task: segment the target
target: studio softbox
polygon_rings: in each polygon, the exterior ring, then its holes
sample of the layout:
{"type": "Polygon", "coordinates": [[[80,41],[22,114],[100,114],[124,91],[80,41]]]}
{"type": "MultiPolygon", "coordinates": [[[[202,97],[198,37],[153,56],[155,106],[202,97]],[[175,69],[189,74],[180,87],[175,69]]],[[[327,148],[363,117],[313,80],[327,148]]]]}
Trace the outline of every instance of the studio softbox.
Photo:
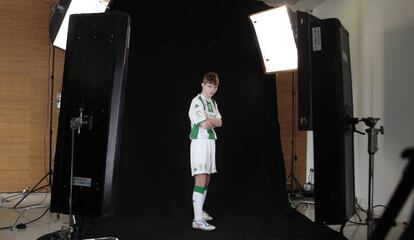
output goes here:
{"type": "Polygon", "coordinates": [[[109,12],[94,14],[75,14],[70,17],[67,48],[65,54],[65,60],[62,93],[62,99],[59,117],[51,202],[51,212],[69,214],[70,182],[72,182],[72,210],[74,215],[85,216],[104,216],[113,215],[115,208],[115,199],[119,159],[126,73],[129,46],[130,28],[130,19],[128,14],[120,12],[109,12]],[[74,118],[88,117],[88,125],[78,129],[74,135],[70,125],[74,118]],[[73,162],[73,181],[70,181],[71,171],[70,170],[73,162]]]}
{"type": "Polygon", "coordinates": [[[49,25],[49,36],[53,45],[54,46],[64,50],[66,49],[68,30],[69,23],[69,19],[72,14],[97,13],[102,13],[106,11],[109,7],[112,1],[110,0],[61,0],[51,8],[52,14],[51,19],[49,25]]]}

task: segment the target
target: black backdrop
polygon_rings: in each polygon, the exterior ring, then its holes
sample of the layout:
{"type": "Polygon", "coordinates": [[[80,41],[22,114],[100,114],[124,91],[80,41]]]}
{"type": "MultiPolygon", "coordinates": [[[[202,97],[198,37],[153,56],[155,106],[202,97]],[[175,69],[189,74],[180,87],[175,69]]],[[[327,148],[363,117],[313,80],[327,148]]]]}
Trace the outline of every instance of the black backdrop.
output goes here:
{"type": "Polygon", "coordinates": [[[253,31],[248,15],[267,8],[263,3],[252,0],[164,1],[139,1],[115,0],[111,9],[129,13],[131,18],[131,39],[129,57],[125,108],[116,214],[106,219],[85,218],[84,237],[113,235],[123,239],[340,239],[339,235],[326,227],[315,224],[289,208],[286,193],[283,155],[281,149],[277,109],[276,85],[275,76],[264,76],[253,31]],[[201,91],[202,75],[208,71],[216,71],[220,77],[220,87],[215,97],[223,117],[223,127],[217,130],[217,174],[213,175],[206,202],[206,210],[215,217],[216,231],[207,233],[191,229],[192,213],[192,195],[193,181],[190,174],[189,151],[189,141],[190,122],[188,118],[188,109],[192,98],[201,91]]]}

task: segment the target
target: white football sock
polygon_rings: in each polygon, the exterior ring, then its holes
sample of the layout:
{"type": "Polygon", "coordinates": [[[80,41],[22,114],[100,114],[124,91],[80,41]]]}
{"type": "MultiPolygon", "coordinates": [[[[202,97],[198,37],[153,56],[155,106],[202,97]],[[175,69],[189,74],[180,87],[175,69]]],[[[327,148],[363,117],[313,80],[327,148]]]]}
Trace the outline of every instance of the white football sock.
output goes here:
{"type": "Polygon", "coordinates": [[[200,186],[194,186],[193,195],[192,197],[193,201],[194,216],[194,220],[202,220],[202,212],[204,200],[204,188],[200,186]]]}

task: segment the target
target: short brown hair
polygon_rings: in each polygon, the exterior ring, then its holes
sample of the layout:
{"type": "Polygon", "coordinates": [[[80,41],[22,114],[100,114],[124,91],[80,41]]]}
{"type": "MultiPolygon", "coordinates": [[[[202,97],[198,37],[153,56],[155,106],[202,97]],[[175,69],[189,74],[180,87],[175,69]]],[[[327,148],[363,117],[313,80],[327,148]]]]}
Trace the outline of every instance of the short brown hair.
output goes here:
{"type": "Polygon", "coordinates": [[[206,84],[206,83],[210,83],[216,86],[219,85],[219,78],[217,73],[213,72],[209,72],[205,74],[203,78],[203,83],[206,84]]]}

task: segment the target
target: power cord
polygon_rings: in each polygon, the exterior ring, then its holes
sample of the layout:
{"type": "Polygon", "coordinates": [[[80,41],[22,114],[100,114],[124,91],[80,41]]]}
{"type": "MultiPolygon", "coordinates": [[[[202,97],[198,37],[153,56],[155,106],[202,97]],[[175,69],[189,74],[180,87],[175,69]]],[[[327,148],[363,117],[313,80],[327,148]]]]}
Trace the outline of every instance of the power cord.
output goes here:
{"type": "Polygon", "coordinates": [[[45,202],[46,199],[49,193],[50,192],[46,192],[45,196],[39,203],[31,204],[26,206],[18,207],[15,208],[11,207],[0,206],[0,208],[9,209],[22,209],[35,206],[40,205],[45,202]]]}
{"type": "MultiPolygon", "coordinates": [[[[347,225],[345,224],[350,223],[356,225],[367,225],[366,221],[362,221],[361,217],[359,216],[358,211],[359,210],[365,213],[367,213],[367,210],[360,206],[359,202],[358,204],[358,200],[357,197],[355,202],[356,208],[356,214],[358,217],[360,221],[359,222],[351,221],[350,219],[341,226],[341,233],[343,233],[343,228],[346,226],[350,226],[352,225],[347,225]]],[[[382,204],[379,204],[374,206],[372,207],[374,208],[380,207],[387,208],[387,206],[382,204]]],[[[377,218],[373,220],[378,220],[378,218],[377,218]]]]}
{"type": "MultiPolygon", "coordinates": [[[[19,229],[25,229],[27,225],[36,221],[40,219],[49,211],[49,206],[40,216],[28,222],[24,223],[20,223],[16,225],[16,228],[19,229]]],[[[14,227],[12,226],[8,226],[4,227],[0,227],[0,230],[11,229],[14,227]]]]}

